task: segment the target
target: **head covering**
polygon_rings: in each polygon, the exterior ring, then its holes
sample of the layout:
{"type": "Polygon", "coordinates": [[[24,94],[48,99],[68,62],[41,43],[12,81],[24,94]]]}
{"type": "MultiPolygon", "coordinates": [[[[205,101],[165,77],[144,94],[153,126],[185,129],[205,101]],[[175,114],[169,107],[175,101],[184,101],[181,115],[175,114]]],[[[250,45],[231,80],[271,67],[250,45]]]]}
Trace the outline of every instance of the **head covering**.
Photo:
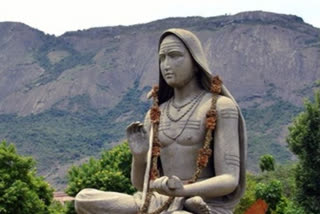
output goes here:
{"type": "MultiPolygon", "coordinates": [[[[211,82],[212,76],[209,68],[207,62],[201,43],[195,35],[189,31],[182,29],[172,28],[174,29],[169,29],[163,32],[161,36],[159,41],[158,48],[160,51],[160,46],[164,38],[169,35],[173,35],[180,39],[188,50],[199,69],[200,76],[199,80],[201,85],[205,90],[210,91],[211,82]]],[[[217,203],[217,206],[228,206],[232,207],[236,205],[239,201],[244,192],[245,188],[246,159],[247,155],[247,142],[246,129],[245,122],[240,109],[237,103],[231,94],[226,87],[222,84],[222,90],[221,95],[225,96],[231,99],[237,107],[239,114],[239,121],[238,125],[239,139],[240,163],[240,177],[239,184],[235,191],[229,195],[225,198],[226,200],[214,202],[217,203]]],[[[159,72],[160,76],[159,81],[159,91],[158,95],[159,99],[159,104],[164,103],[173,96],[173,90],[165,81],[161,73],[160,68],[160,61],[159,64],[159,72]]]]}

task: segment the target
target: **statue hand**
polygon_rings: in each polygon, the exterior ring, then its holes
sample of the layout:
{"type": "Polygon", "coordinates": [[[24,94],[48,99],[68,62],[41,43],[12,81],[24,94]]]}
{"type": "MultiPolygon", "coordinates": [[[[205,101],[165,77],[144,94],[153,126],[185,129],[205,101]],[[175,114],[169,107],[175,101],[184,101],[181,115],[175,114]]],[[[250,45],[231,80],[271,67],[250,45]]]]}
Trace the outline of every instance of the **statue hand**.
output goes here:
{"type": "Polygon", "coordinates": [[[183,182],[176,176],[169,177],[165,176],[163,176],[153,181],[151,181],[150,184],[150,188],[153,189],[159,193],[164,195],[173,196],[183,196],[183,192],[184,188],[183,182]]]}
{"type": "Polygon", "coordinates": [[[142,123],[138,121],[132,123],[127,127],[126,132],[129,146],[131,151],[134,156],[145,156],[148,151],[149,146],[148,143],[148,138],[145,130],[142,123]]]}

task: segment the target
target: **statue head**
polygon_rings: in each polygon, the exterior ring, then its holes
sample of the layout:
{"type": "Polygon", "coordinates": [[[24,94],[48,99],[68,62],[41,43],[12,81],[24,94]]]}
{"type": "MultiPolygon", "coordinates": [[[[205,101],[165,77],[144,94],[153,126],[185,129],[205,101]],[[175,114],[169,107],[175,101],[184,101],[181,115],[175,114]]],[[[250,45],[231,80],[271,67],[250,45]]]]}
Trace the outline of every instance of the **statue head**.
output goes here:
{"type": "Polygon", "coordinates": [[[179,55],[183,54],[185,59],[184,69],[184,73],[179,72],[177,78],[179,78],[180,83],[183,83],[183,81],[188,81],[192,78],[196,78],[198,82],[200,87],[206,90],[210,91],[211,75],[208,67],[206,58],[201,44],[198,38],[194,34],[189,31],[182,29],[169,29],[164,31],[160,38],[158,47],[159,53],[159,68],[160,72],[159,83],[159,104],[165,102],[173,96],[173,87],[179,87],[178,83],[172,82],[174,81],[174,77],[167,74],[169,76],[165,76],[165,72],[167,68],[165,66],[165,62],[163,61],[164,53],[171,50],[175,54],[179,55]]]}
{"type": "Polygon", "coordinates": [[[159,60],[161,76],[165,81],[169,87],[176,88],[181,88],[189,83],[193,81],[197,84],[196,77],[197,73],[197,67],[187,48],[179,38],[173,35],[168,35],[162,40],[159,51],[159,60]]]}

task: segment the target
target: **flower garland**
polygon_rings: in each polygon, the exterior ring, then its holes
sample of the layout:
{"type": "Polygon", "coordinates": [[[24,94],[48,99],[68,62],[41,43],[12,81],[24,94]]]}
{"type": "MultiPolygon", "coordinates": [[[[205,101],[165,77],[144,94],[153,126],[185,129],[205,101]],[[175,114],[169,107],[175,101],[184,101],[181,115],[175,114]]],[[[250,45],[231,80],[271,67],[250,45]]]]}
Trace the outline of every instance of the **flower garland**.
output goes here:
{"type": "MultiPolygon", "coordinates": [[[[196,182],[200,175],[202,169],[206,167],[208,163],[208,161],[212,154],[211,144],[212,140],[212,133],[216,126],[217,119],[217,115],[216,106],[218,96],[221,92],[222,86],[222,82],[219,76],[214,76],[211,81],[211,86],[210,90],[213,95],[210,108],[206,114],[206,131],[204,143],[203,147],[199,150],[196,164],[197,168],[192,177],[188,182],[190,184],[196,182]]],[[[157,179],[160,175],[158,168],[158,161],[160,154],[160,142],[158,137],[159,131],[159,127],[161,112],[159,108],[159,104],[158,95],[159,87],[155,85],[152,89],[153,104],[150,111],[150,117],[153,128],[152,158],[149,180],[149,185],[151,180],[157,179]]],[[[147,193],[146,199],[138,214],[159,214],[163,211],[169,208],[170,204],[174,201],[174,196],[170,196],[166,202],[160,207],[155,210],[155,211],[148,213],[148,209],[151,201],[152,195],[153,194],[150,188],[147,193]]]]}

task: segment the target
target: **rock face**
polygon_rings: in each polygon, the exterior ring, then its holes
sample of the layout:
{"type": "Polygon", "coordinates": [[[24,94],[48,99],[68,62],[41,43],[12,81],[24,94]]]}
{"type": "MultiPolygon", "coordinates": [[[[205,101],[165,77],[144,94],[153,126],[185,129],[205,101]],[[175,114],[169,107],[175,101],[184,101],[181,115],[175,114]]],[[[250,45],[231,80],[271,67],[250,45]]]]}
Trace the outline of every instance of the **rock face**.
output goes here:
{"type": "MultiPolygon", "coordinates": [[[[300,110],[302,97],[311,96],[314,83],[320,76],[320,30],[305,23],[300,17],[256,11],[240,13],[233,16],[223,16],[207,18],[198,17],[180,18],[170,18],[140,25],[94,28],[83,31],[68,32],[59,37],[50,36],[20,23],[0,23],[0,116],[14,115],[12,120],[34,117],[56,110],[69,114],[89,115],[88,111],[108,115],[113,108],[113,122],[129,120],[142,117],[142,112],[135,116],[130,109],[124,110],[120,113],[114,110],[121,103],[131,102],[130,93],[134,93],[134,99],[145,101],[146,90],[158,80],[157,55],[157,42],[162,31],[168,28],[179,27],[193,31],[203,43],[212,73],[219,74],[238,101],[248,119],[249,133],[249,160],[255,161],[260,154],[270,152],[281,157],[283,153],[277,154],[278,146],[285,150],[283,146],[286,127],[293,115],[300,110]],[[282,112],[292,112],[285,119],[282,112]]],[[[0,132],[0,138],[17,141],[19,136],[13,137],[14,126],[0,132]]],[[[21,152],[38,156],[39,148],[29,149],[20,143],[21,152]]],[[[95,136],[82,142],[95,141],[99,136],[95,136]]],[[[36,133],[41,133],[46,127],[42,124],[36,133]]],[[[65,142],[72,141],[72,133],[65,142]]],[[[110,134],[102,138],[107,142],[110,134]]],[[[92,154],[103,147],[99,145],[92,154]]],[[[74,159],[79,159],[84,156],[78,155],[74,159]]],[[[48,166],[53,163],[43,162],[48,166]]],[[[291,158],[287,153],[285,159],[291,158]]],[[[49,139],[47,144],[53,145],[49,139]]],[[[57,131],[56,135],[63,134],[57,131]]],[[[21,136],[26,132],[21,131],[21,136]]]]}
{"type": "MultiPolygon", "coordinates": [[[[139,79],[141,88],[154,83],[157,75],[157,42],[159,35],[164,29],[172,27],[183,27],[195,32],[203,42],[206,50],[212,72],[222,76],[226,84],[240,101],[250,100],[264,95],[269,88],[271,83],[276,89],[276,94],[283,98],[295,104],[299,103],[301,98],[291,91],[300,89],[313,82],[319,75],[319,49],[320,45],[318,29],[304,23],[302,19],[298,17],[261,12],[248,12],[235,15],[209,18],[171,18],[140,25],[125,27],[110,27],[90,29],[85,31],[70,32],[56,38],[19,23],[0,23],[1,40],[0,63],[1,80],[0,85],[0,110],[1,114],[16,113],[22,116],[39,113],[49,109],[54,105],[66,99],[78,95],[87,94],[90,98],[90,104],[96,108],[109,108],[114,106],[125,92],[139,79]]],[[[64,104],[59,105],[64,109],[64,104]]]]}

